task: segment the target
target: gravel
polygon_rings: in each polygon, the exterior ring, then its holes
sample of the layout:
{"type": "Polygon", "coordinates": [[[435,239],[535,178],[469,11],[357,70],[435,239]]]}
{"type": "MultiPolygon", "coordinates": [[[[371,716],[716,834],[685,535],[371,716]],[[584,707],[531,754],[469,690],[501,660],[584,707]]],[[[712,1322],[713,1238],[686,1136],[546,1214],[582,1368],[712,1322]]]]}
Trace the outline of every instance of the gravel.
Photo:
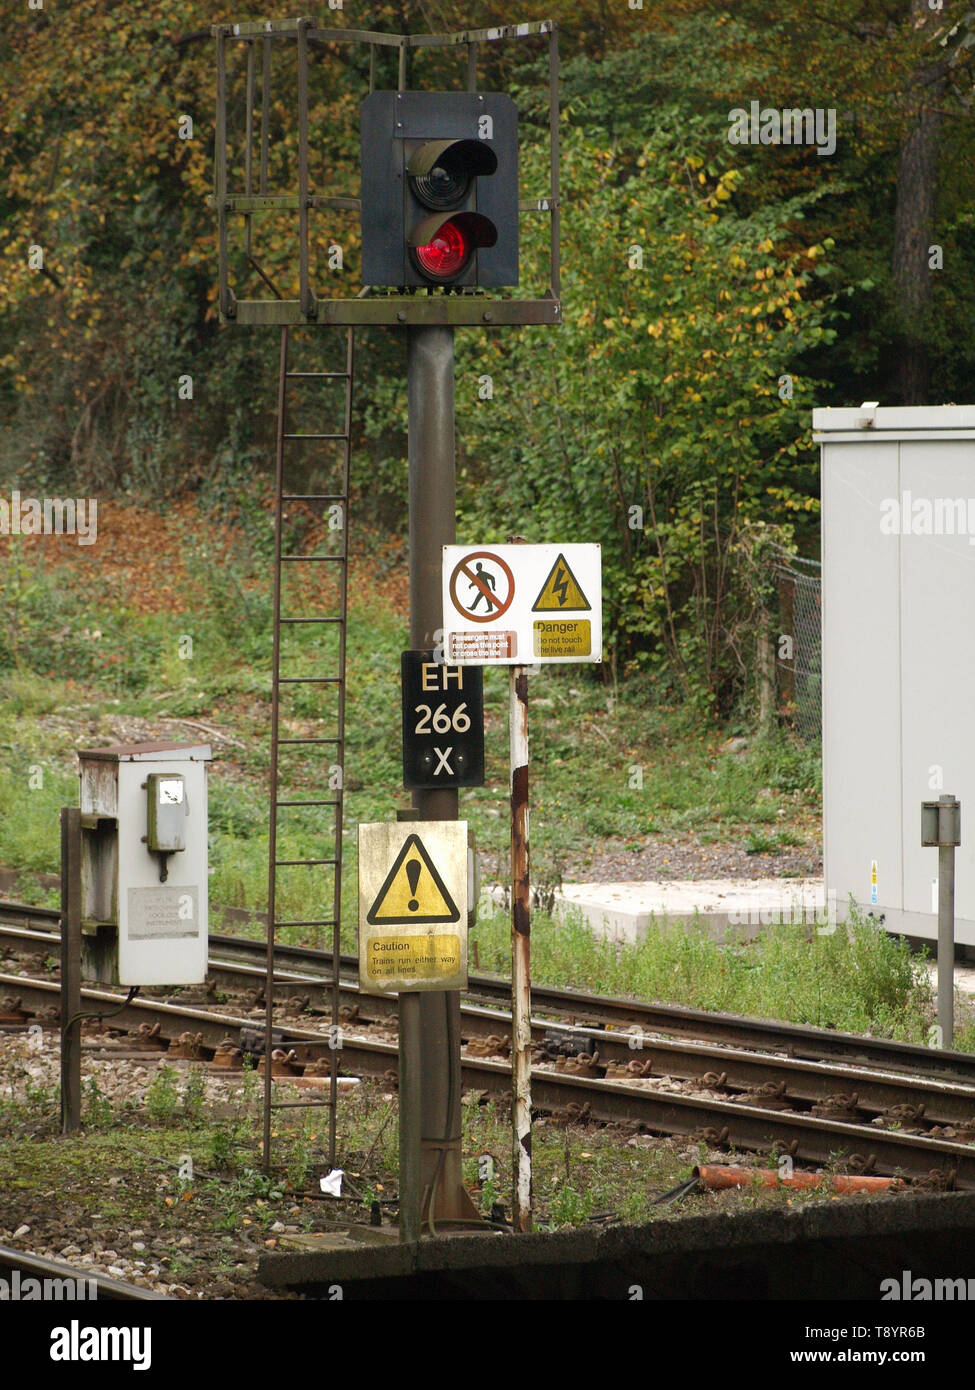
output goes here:
{"type": "MultiPolygon", "coordinates": [[[[256,1280],[257,1257],[267,1242],[258,1219],[225,1234],[213,1225],[225,1223],[227,1208],[214,1201],[198,1181],[193,1200],[175,1211],[161,1203],[168,1187],[174,1193],[164,1201],[178,1201],[180,1190],[174,1180],[175,1165],[149,1163],[143,1171],[106,1177],[100,1169],[96,1188],[82,1166],[54,1163],[41,1185],[55,1190],[38,1192],[36,1173],[21,1173],[15,1168],[13,1181],[0,1184],[0,1243],[45,1257],[68,1261],[86,1275],[100,1274],[180,1299],[280,1299],[256,1280]],[[114,1214],[124,1201],[138,1206],[121,1225],[114,1214]]],[[[192,1064],[162,1057],[156,1066],[135,1065],[123,1058],[108,1060],[82,1054],[82,1088],[93,1082],[118,1117],[125,1102],[130,1107],[114,1132],[120,1146],[134,1153],[142,1148],[126,1126],[141,1123],[146,1091],[159,1067],[175,1066],[184,1086],[192,1064]]],[[[24,1034],[0,1034],[0,1094],[24,1098],[26,1084],[55,1094],[59,1081],[59,1047],[56,1033],[45,1029],[41,1051],[31,1048],[24,1034]]],[[[206,1075],[206,1100],[218,1106],[241,1102],[242,1076],[238,1074],[206,1075]]],[[[56,1138],[55,1118],[46,1127],[43,1119],[20,1130],[41,1142],[56,1138]]],[[[5,1157],[16,1156],[18,1133],[5,1134],[5,1157]]]]}
{"type": "Polygon", "coordinates": [[[748,853],[744,840],[704,842],[689,834],[676,841],[656,837],[631,849],[623,841],[607,841],[568,859],[561,872],[564,883],[594,883],[687,880],[724,878],[748,880],[775,877],[821,877],[823,869],[821,840],[811,835],[801,846],[784,846],[774,853],[748,853]]]}

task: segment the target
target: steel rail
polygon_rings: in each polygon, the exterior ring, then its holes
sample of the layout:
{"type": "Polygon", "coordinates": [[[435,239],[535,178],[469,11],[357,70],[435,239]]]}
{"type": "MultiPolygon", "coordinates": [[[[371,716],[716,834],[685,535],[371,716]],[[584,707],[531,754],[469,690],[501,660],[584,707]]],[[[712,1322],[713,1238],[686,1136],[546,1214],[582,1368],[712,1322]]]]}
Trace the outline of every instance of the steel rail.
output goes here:
{"type": "MultiPolygon", "coordinates": [[[[795,1059],[861,1065],[889,1071],[918,1072],[927,1077],[959,1084],[975,1085],[975,1055],[931,1048],[895,1040],[874,1038],[805,1025],[585,993],[576,990],[535,985],[532,991],[532,1006],[536,1019],[551,1013],[554,1026],[566,1026],[567,1017],[575,1026],[606,1027],[632,1035],[640,1028],[646,1033],[669,1033],[698,1040],[781,1053],[795,1059]]],[[[233,958],[260,959],[266,951],[265,941],[211,934],[211,965],[226,971],[233,958]]],[[[281,980],[288,982],[287,965],[306,971],[331,969],[331,954],[310,948],[275,944],[275,958],[282,966],[281,980]]],[[[466,996],[510,1006],[510,982],[500,977],[471,975],[466,996]]],[[[0,919],[58,922],[59,909],[34,908],[24,904],[0,901],[0,919]]],[[[358,963],[354,957],[342,956],[340,965],[352,975],[358,963]]],[[[317,982],[311,973],[289,983],[313,985],[317,982]]],[[[343,993],[356,994],[354,984],[342,985],[343,993]]],[[[52,951],[57,949],[57,934],[50,932],[52,951]]],[[[506,1016],[499,1011],[498,1022],[503,1024],[506,1016]]]]}
{"type": "MultiPolygon", "coordinates": [[[[724,1144],[760,1151],[788,1149],[796,1159],[822,1163],[844,1157],[875,1172],[921,1177],[938,1172],[940,1180],[959,1188],[975,1189],[975,1146],[790,1111],[768,1110],[758,1105],[652,1089],[649,1082],[596,1079],[559,1073],[536,1066],[531,1074],[535,1107],[560,1112],[607,1123],[634,1122],[653,1132],[701,1137],[714,1145],[724,1144]]],[[[121,1011],[114,1022],[123,1027],[151,1021],[170,1027],[188,1023],[201,1035],[205,1046],[214,1047],[235,1029],[255,1029],[255,1019],[137,998],[121,1011]]],[[[344,1064],[366,1075],[384,1075],[394,1069],[399,1051],[395,1042],[362,1039],[344,1033],[341,1046],[344,1064]]],[[[462,1062],[463,1086],[500,1095],[510,1094],[511,1070],[505,1062],[467,1057],[462,1062]]],[[[329,1044],[328,1036],[316,1030],[288,1026],[281,1029],[281,1045],[296,1051],[299,1062],[329,1044]]],[[[18,989],[21,998],[49,1006],[60,990],[56,983],[0,974],[0,987],[18,989]]],[[[84,987],[81,994],[86,1004],[118,1007],[119,996],[104,989],[84,987]]]]}
{"type": "MultiPolygon", "coordinates": [[[[87,1282],[96,1286],[91,1301],[176,1301],[168,1295],[120,1280],[82,1267],[0,1245],[0,1270],[5,1278],[18,1269],[24,1277],[41,1280],[73,1281],[79,1283],[87,1282]]],[[[53,1301],[72,1301],[58,1299],[53,1301]]]]}
{"type": "MultiPolygon", "coordinates": [[[[563,1053],[597,1053],[601,1066],[649,1065],[652,1075],[697,1082],[710,1072],[709,1088],[742,1093],[760,1086],[779,1086],[789,1102],[812,1105],[843,1094],[852,1097],[850,1109],[881,1117],[895,1107],[914,1107],[925,1123],[975,1127],[975,1084],[965,1085],[928,1077],[893,1075],[846,1065],[782,1057],[684,1039],[679,1041],[642,1034],[553,1024],[534,1017],[531,1022],[531,1040],[536,1047],[563,1044],[563,1053]]],[[[396,998],[362,994],[354,983],[346,982],[339,989],[344,1006],[356,1010],[355,1024],[362,1027],[377,1026],[396,1029],[396,998]]],[[[467,1003],[460,1012],[464,1039],[505,1036],[510,1029],[510,1012],[484,1008],[467,1003]]],[[[266,974],[259,966],[210,960],[209,972],[260,991],[266,974]]],[[[275,973],[276,988],[323,989],[321,977],[287,972],[275,973]]],[[[34,933],[22,933],[32,950],[49,946],[34,933]]]]}

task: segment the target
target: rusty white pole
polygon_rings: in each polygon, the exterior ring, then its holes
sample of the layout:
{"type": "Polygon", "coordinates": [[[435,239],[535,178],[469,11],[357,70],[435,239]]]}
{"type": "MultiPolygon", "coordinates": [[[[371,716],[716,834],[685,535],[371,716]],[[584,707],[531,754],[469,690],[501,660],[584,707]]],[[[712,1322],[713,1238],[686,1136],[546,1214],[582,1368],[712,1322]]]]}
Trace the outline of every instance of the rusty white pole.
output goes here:
{"type": "Polygon", "coordinates": [[[511,667],[509,716],[511,781],[512,943],[512,1033],[513,1229],[529,1233],[532,1227],[531,1150],[530,921],[529,794],[528,673],[524,666],[511,667]]]}

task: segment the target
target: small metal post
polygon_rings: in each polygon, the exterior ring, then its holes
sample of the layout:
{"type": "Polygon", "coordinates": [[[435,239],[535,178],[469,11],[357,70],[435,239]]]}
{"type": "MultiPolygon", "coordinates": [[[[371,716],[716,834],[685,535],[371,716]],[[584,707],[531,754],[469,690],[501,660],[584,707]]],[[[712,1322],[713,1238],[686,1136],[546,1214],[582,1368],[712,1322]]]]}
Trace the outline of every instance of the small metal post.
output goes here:
{"type": "Polygon", "coordinates": [[[315,313],[315,300],[310,281],[310,231],[309,212],[311,200],[309,179],[308,146],[309,142],[308,83],[308,70],[309,66],[307,32],[313,21],[301,18],[298,23],[297,34],[298,76],[298,123],[299,129],[298,148],[299,202],[299,300],[302,315],[313,317],[315,313]]]}
{"type": "Polygon", "coordinates": [[[513,1133],[513,1228],[521,1232],[530,1232],[532,1227],[530,967],[529,761],[528,710],[528,672],[524,666],[511,667],[509,717],[511,777],[512,949],[512,1111],[513,1133]]]}
{"type": "Polygon", "coordinates": [[[81,1008],[81,810],[69,807],[61,810],[61,1117],[63,1134],[78,1132],[81,1125],[81,1021],[79,1016],[81,1008]]]}
{"type": "MultiPolygon", "coordinates": [[[[246,46],[247,54],[246,79],[246,112],[245,116],[246,128],[245,159],[245,194],[252,195],[254,98],[255,92],[255,54],[253,41],[249,39],[246,46]]],[[[245,253],[250,256],[252,244],[252,215],[248,211],[245,216],[245,253]]]]}
{"type": "Polygon", "coordinates": [[[941,1047],[950,1048],[953,1042],[954,986],[954,865],[955,847],[960,844],[960,804],[952,794],[943,794],[937,802],[922,802],[922,846],[937,846],[939,851],[937,976],[938,984],[938,1028],[941,1047]]]}
{"type": "Polygon", "coordinates": [[[467,58],[467,79],[466,86],[468,92],[477,92],[477,68],[478,46],[475,42],[466,44],[467,58]]]}
{"type": "Polygon", "coordinates": [[[954,964],[954,846],[941,844],[939,848],[938,968],[938,1020],[943,1048],[950,1048],[953,1042],[954,964]]]}

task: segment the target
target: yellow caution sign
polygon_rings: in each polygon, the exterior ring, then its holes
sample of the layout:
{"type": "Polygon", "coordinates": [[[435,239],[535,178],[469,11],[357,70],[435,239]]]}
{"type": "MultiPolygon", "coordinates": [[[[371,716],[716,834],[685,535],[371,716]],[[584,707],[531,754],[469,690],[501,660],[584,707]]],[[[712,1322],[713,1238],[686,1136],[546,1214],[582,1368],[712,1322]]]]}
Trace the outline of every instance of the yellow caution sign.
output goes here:
{"type": "Polygon", "coordinates": [[[405,842],[367,914],[366,920],[370,925],[393,924],[421,924],[459,921],[460,914],[419,836],[412,833],[405,842]]]}
{"type": "Polygon", "coordinates": [[[435,933],[404,936],[374,937],[369,939],[366,960],[367,974],[371,980],[443,979],[454,976],[462,967],[462,952],[460,935],[435,933]]]}
{"type": "Polygon", "coordinates": [[[532,611],[560,611],[577,610],[588,611],[592,608],[561,551],[533,605],[532,611]]]}

